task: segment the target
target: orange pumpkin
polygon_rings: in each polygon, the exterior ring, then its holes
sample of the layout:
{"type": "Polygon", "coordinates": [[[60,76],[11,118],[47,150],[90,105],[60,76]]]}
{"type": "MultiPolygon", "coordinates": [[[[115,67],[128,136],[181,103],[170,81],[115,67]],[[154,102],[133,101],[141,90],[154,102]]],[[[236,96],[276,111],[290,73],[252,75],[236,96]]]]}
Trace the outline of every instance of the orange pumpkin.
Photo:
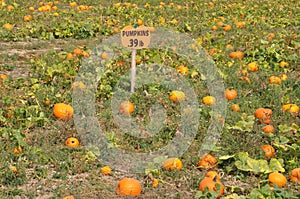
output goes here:
{"type": "Polygon", "coordinates": [[[2,85],[4,85],[4,81],[9,78],[8,77],[8,76],[4,74],[0,74],[0,85],[4,86],[2,85]]]}
{"type": "Polygon", "coordinates": [[[288,78],[289,77],[285,74],[280,74],[279,77],[282,81],[286,81],[288,78]]]}
{"type": "Polygon", "coordinates": [[[228,49],[232,49],[234,47],[232,45],[228,44],[227,44],[225,48],[228,49]]]}
{"type": "Polygon", "coordinates": [[[258,66],[256,62],[252,62],[248,64],[248,68],[251,72],[255,72],[258,71],[258,66]]]}
{"type": "Polygon", "coordinates": [[[213,179],[217,179],[215,180],[220,181],[220,175],[215,171],[208,171],[205,176],[206,177],[212,178],[213,179]]]}
{"type": "Polygon", "coordinates": [[[280,67],[284,67],[289,65],[288,62],[281,61],[280,64],[279,62],[280,67]]]}
{"type": "Polygon", "coordinates": [[[18,146],[13,149],[13,153],[17,155],[21,154],[23,150],[21,146],[18,146]]]}
{"type": "Polygon", "coordinates": [[[298,107],[296,104],[291,104],[291,106],[289,110],[287,111],[293,114],[295,116],[297,116],[300,111],[299,105],[298,107]]]}
{"type": "Polygon", "coordinates": [[[230,58],[236,58],[237,56],[235,51],[234,51],[229,54],[230,58]]]}
{"type": "Polygon", "coordinates": [[[261,147],[264,153],[267,158],[274,157],[275,155],[275,149],[270,145],[264,145],[261,147]]]}
{"type": "Polygon", "coordinates": [[[261,121],[265,124],[269,124],[271,120],[272,112],[272,110],[268,108],[260,108],[256,109],[256,110],[254,114],[255,118],[259,119],[261,121]]]}
{"type": "Polygon", "coordinates": [[[268,133],[274,133],[275,129],[273,125],[267,125],[262,128],[263,132],[268,133]]]}
{"type": "Polygon", "coordinates": [[[48,106],[52,103],[47,99],[45,101],[45,105],[48,106]]]}
{"type": "Polygon", "coordinates": [[[69,3],[70,8],[71,7],[73,7],[77,6],[77,3],[76,2],[73,2],[69,3]]]}
{"type": "Polygon", "coordinates": [[[269,79],[269,83],[272,84],[281,84],[282,82],[282,81],[279,77],[275,76],[271,76],[269,79]]]}
{"type": "Polygon", "coordinates": [[[244,54],[242,53],[244,52],[238,51],[233,51],[235,52],[231,52],[230,55],[231,58],[236,59],[234,58],[241,60],[242,59],[244,54]]]}
{"type": "Polygon", "coordinates": [[[269,181],[271,186],[275,185],[274,184],[280,187],[284,187],[286,185],[287,181],[286,177],[282,174],[277,172],[274,172],[269,174],[268,179],[269,181]]]}
{"type": "Polygon", "coordinates": [[[10,11],[14,10],[14,6],[10,5],[8,5],[7,8],[8,11],[10,11]]]}
{"type": "Polygon", "coordinates": [[[81,49],[77,48],[75,48],[73,53],[75,54],[73,55],[79,56],[83,54],[83,51],[81,49]]]}
{"type": "Polygon", "coordinates": [[[205,177],[200,183],[199,188],[202,192],[204,192],[206,187],[209,191],[212,191],[217,192],[216,184],[219,184],[220,186],[219,194],[218,194],[217,198],[220,198],[224,193],[224,186],[222,182],[215,179],[213,179],[209,177],[205,177]]]}
{"type": "Polygon", "coordinates": [[[16,174],[18,173],[18,170],[16,166],[14,166],[10,165],[9,168],[10,170],[16,174]]]}
{"type": "Polygon", "coordinates": [[[293,115],[296,116],[299,114],[300,110],[299,106],[298,106],[295,104],[287,104],[282,106],[282,110],[285,112],[287,111],[293,115]]]}
{"type": "Polygon", "coordinates": [[[73,106],[71,106],[67,104],[61,103],[57,103],[59,104],[55,104],[53,108],[53,113],[56,118],[62,120],[66,121],[71,119],[73,115],[74,111],[72,107],[73,106]]]}
{"type": "Polygon", "coordinates": [[[241,75],[244,77],[248,77],[248,73],[249,74],[247,70],[243,69],[242,71],[241,69],[241,75]]]}
{"type": "Polygon", "coordinates": [[[73,54],[69,52],[66,57],[67,60],[71,60],[75,58],[74,57],[73,54]]]}
{"type": "Polygon", "coordinates": [[[12,31],[14,27],[14,26],[8,23],[5,24],[1,27],[7,30],[12,31]]]}
{"type": "Polygon", "coordinates": [[[139,26],[143,25],[143,23],[142,19],[138,19],[137,22],[138,27],[139,26]]]}
{"type": "Polygon", "coordinates": [[[154,188],[158,187],[159,183],[159,180],[155,178],[154,180],[153,178],[152,187],[154,188]]]}
{"type": "Polygon", "coordinates": [[[177,69],[178,72],[185,76],[188,75],[188,68],[183,65],[180,65],[177,69]]]}
{"type": "Polygon", "coordinates": [[[291,181],[295,182],[300,183],[300,168],[296,168],[292,170],[290,176],[289,176],[291,181]]]}
{"type": "Polygon", "coordinates": [[[116,188],[116,192],[118,195],[125,196],[139,196],[141,193],[142,188],[140,182],[133,178],[123,178],[122,180],[118,182],[118,184],[116,188]]]}
{"type": "Polygon", "coordinates": [[[83,57],[89,57],[89,53],[85,51],[82,52],[83,57]]]}
{"type": "Polygon", "coordinates": [[[32,19],[32,15],[25,15],[23,18],[24,21],[27,22],[31,20],[32,19]]]}
{"type": "Polygon", "coordinates": [[[218,21],[216,25],[217,25],[218,28],[221,27],[225,26],[223,22],[225,21],[223,20],[219,21],[218,21]]]}
{"type": "Polygon", "coordinates": [[[223,29],[225,29],[223,30],[227,32],[230,31],[232,29],[230,25],[226,24],[223,29]]]}
{"type": "Polygon", "coordinates": [[[132,102],[128,101],[123,101],[125,102],[122,102],[119,108],[119,113],[122,114],[127,114],[127,115],[132,113],[134,110],[134,106],[132,102]]]}
{"type": "Polygon", "coordinates": [[[181,170],[182,168],[182,163],[180,159],[176,158],[170,158],[166,160],[165,160],[163,164],[163,169],[168,170],[181,170]]]}
{"type": "Polygon", "coordinates": [[[10,107],[6,107],[5,110],[4,114],[3,115],[4,117],[9,118],[13,118],[14,116],[15,107],[11,106],[10,107]]]}
{"type": "Polygon", "coordinates": [[[240,106],[237,104],[233,104],[231,107],[232,112],[233,111],[237,111],[236,112],[240,111],[240,106]]]}
{"type": "Polygon", "coordinates": [[[65,145],[69,147],[75,147],[79,146],[80,143],[78,139],[73,137],[68,138],[65,142],[65,145]]]}
{"type": "Polygon", "coordinates": [[[216,159],[213,155],[209,154],[205,154],[204,156],[199,159],[198,163],[198,167],[201,168],[209,169],[213,167],[217,166],[217,161],[218,163],[217,157],[216,159]]]}
{"type": "Polygon", "coordinates": [[[244,54],[244,53],[240,51],[236,51],[236,58],[240,60],[243,58],[244,54]]]}
{"type": "Polygon", "coordinates": [[[228,100],[232,100],[236,98],[237,96],[237,91],[233,89],[226,89],[225,94],[226,99],[228,100]]]}
{"type": "Polygon", "coordinates": [[[108,53],[104,52],[101,54],[101,58],[104,60],[108,59],[109,56],[108,53]]]}
{"type": "Polygon", "coordinates": [[[275,34],[273,33],[269,33],[267,36],[268,41],[269,40],[272,40],[275,36],[275,34]]]}
{"type": "Polygon", "coordinates": [[[236,22],[236,27],[241,28],[245,26],[247,24],[244,22],[236,22]]]}
{"type": "Polygon", "coordinates": [[[241,78],[242,80],[247,82],[249,85],[251,82],[251,81],[249,77],[242,76],[241,78]]]}
{"type": "Polygon", "coordinates": [[[214,25],[213,27],[212,25],[212,30],[214,30],[214,31],[218,29],[218,27],[214,25]]]}
{"type": "Polygon", "coordinates": [[[102,174],[106,175],[110,175],[112,170],[111,169],[109,166],[105,166],[100,169],[102,174]]]}
{"type": "Polygon", "coordinates": [[[202,98],[202,102],[207,105],[210,106],[216,103],[216,101],[215,97],[211,96],[206,96],[202,98]]]}
{"type": "Polygon", "coordinates": [[[185,100],[185,96],[184,92],[177,90],[175,90],[171,92],[170,95],[169,99],[172,101],[176,102],[185,100]]]}
{"type": "Polygon", "coordinates": [[[263,110],[263,114],[264,114],[263,118],[259,118],[262,119],[265,117],[271,116],[273,112],[272,111],[272,110],[268,108],[264,108],[263,110]]]}
{"type": "Polygon", "coordinates": [[[254,113],[254,117],[258,119],[262,119],[266,117],[265,114],[264,110],[266,109],[262,108],[259,108],[257,109],[256,109],[254,113]]]}
{"type": "Polygon", "coordinates": [[[74,196],[70,195],[68,196],[66,196],[62,199],[75,199],[74,196]]]}

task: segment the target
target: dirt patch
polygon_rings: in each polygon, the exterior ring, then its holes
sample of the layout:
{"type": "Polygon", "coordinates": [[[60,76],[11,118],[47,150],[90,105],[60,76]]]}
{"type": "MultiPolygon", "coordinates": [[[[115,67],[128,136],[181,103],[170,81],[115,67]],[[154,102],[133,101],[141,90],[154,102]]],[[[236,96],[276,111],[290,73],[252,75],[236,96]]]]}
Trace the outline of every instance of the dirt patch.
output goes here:
{"type": "Polygon", "coordinates": [[[36,58],[42,54],[46,54],[51,51],[62,52],[72,52],[74,48],[83,47],[87,48],[92,46],[98,39],[92,38],[94,39],[76,40],[50,40],[52,41],[44,40],[38,40],[36,39],[31,41],[25,42],[0,42],[0,70],[6,74],[15,78],[23,78],[28,77],[28,73],[31,66],[30,60],[36,58]],[[8,70],[2,69],[1,65],[9,66],[13,70],[8,70]]]}

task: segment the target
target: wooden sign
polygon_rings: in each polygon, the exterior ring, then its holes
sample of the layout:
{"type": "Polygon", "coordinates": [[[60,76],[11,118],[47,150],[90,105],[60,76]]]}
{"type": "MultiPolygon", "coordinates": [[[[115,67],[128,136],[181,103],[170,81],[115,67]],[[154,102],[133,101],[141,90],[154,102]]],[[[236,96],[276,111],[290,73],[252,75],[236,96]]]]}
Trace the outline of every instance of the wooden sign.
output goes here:
{"type": "Polygon", "coordinates": [[[138,26],[140,27],[135,28],[132,26],[127,26],[123,28],[121,32],[121,41],[123,46],[129,48],[136,49],[140,49],[148,47],[150,43],[150,31],[147,27],[143,26],[138,26]]]}

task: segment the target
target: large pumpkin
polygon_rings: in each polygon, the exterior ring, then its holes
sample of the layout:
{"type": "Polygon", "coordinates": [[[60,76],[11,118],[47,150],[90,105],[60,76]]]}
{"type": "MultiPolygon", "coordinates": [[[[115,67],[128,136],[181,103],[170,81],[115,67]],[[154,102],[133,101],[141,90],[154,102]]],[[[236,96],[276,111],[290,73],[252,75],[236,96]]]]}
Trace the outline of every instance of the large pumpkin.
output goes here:
{"type": "Polygon", "coordinates": [[[264,154],[267,158],[270,158],[275,156],[275,149],[270,145],[264,145],[261,147],[264,154]]]}
{"type": "Polygon", "coordinates": [[[237,96],[237,91],[234,89],[227,89],[225,92],[225,96],[227,100],[232,100],[236,98],[237,96]]]}
{"type": "Polygon", "coordinates": [[[217,191],[217,186],[215,185],[219,184],[220,188],[219,192],[217,193],[219,193],[217,197],[218,198],[219,198],[223,195],[224,191],[224,186],[222,182],[218,180],[216,180],[216,178],[205,177],[200,183],[199,188],[202,192],[204,192],[206,188],[210,191],[218,192],[217,191]]]}
{"type": "Polygon", "coordinates": [[[287,181],[286,177],[282,174],[277,172],[274,172],[269,174],[268,179],[269,181],[271,186],[275,185],[274,184],[280,187],[284,187],[286,185],[287,181]]]}
{"type": "Polygon", "coordinates": [[[123,178],[118,184],[116,190],[117,194],[123,196],[139,196],[141,193],[142,188],[140,184],[140,182],[133,178],[123,178]]]}
{"type": "Polygon", "coordinates": [[[218,160],[212,155],[211,154],[207,154],[203,156],[203,158],[202,156],[198,162],[198,166],[201,170],[201,168],[208,169],[212,168],[213,167],[217,166],[217,164],[218,160]]]}
{"type": "Polygon", "coordinates": [[[259,119],[259,120],[265,124],[270,124],[271,120],[272,112],[272,110],[268,108],[260,108],[256,109],[256,110],[254,114],[255,118],[259,119]]]}
{"type": "Polygon", "coordinates": [[[294,182],[300,183],[300,168],[296,168],[292,170],[290,176],[290,180],[294,182]]]}
{"type": "Polygon", "coordinates": [[[72,107],[73,106],[71,106],[67,104],[61,103],[57,103],[59,104],[55,104],[53,108],[53,113],[56,118],[62,120],[66,121],[71,119],[73,115],[74,111],[72,107]]]}

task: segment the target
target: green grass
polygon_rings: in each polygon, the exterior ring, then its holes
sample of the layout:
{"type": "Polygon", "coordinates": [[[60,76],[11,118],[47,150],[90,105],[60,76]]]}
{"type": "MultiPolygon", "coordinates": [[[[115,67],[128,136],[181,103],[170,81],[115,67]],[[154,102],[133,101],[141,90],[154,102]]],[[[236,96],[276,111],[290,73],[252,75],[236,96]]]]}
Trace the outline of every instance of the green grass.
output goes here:
{"type": "MultiPolygon", "coordinates": [[[[207,172],[197,168],[199,152],[212,116],[211,108],[200,101],[209,93],[205,79],[187,59],[173,52],[155,49],[138,50],[137,54],[142,63],[136,67],[142,67],[146,64],[159,63],[175,68],[182,64],[189,68],[189,74],[184,77],[196,93],[199,104],[199,124],[195,138],[181,157],[183,169],[179,171],[154,170],[150,165],[145,173],[135,173],[119,170],[117,165],[109,165],[113,170],[112,176],[104,176],[99,169],[106,164],[89,151],[84,144],[85,137],[77,131],[73,120],[67,121],[59,121],[53,116],[52,109],[55,103],[72,103],[72,85],[78,72],[83,66],[84,57],[76,57],[72,60],[66,60],[67,53],[79,48],[89,53],[104,39],[114,34],[114,28],[122,29],[125,25],[133,25],[137,19],[142,19],[146,26],[161,27],[184,33],[198,41],[208,53],[215,48],[215,53],[211,55],[224,81],[225,88],[235,88],[238,93],[238,98],[227,102],[227,112],[220,138],[211,153],[220,159],[216,169],[222,176],[221,180],[226,186],[224,197],[235,193],[240,198],[260,198],[259,191],[266,198],[298,198],[300,189],[299,184],[288,181],[286,188],[270,188],[267,181],[269,173],[257,172],[252,168],[248,172],[238,167],[236,153],[247,152],[255,160],[267,160],[261,152],[261,145],[270,144],[276,149],[276,160],[282,161],[283,173],[288,178],[290,171],[300,165],[299,144],[300,128],[299,116],[294,116],[281,110],[282,105],[289,103],[300,105],[299,34],[299,3],[295,1],[237,1],[212,1],[214,5],[210,6],[207,1],[173,1],[174,7],[169,6],[170,1],[165,1],[165,6],[159,7],[160,1],[152,0],[148,9],[143,7],[148,1],[139,1],[136,7],[114,7],[115,1],[105,1],[99,4],[92,0],[77,1],[77,5],[92,5],[92,9],[87,12],[68,7],[69,1],[59,1],[58,8],[59,17],[54,17],[52,12],[38,13],[38,1],[9,1],[6,6],[0,6],[0,73],[10,76],[0,87],[0,198],[62,198],[67,195],[73,195],[77,198],[119,198],[114,191],[118,181],[124,177],[135,177],[143,184],[142,198],[215,198],[209,193],[198,192],[199,183],[207,172]],[[254,111],[260,107],[270,107],[273,111],[271,124],[275,126],[275,133],[270,136],[263,133],[261,124],[253,118],[254,111]],[[241,69],[247,69],[247,64],[254,61],[259,65],[259,72],[249,72],[250,84],[241,79],[241,69]],[[269,76],[285,74],[289,77],[279,85],[272,85],[268,82],[269,76]],[[83,142],[79,148],[68,148],[64,142],[69,137],[76,137],[83,142]],[[225,18],[223,23],[231,25],[232,30],[225,32],[221,26],[214,32],[211,27],[221,21],[220,16],[225,18]],[[244,52],[244,58],[240,60],[230,58],[228,53],[238,50],[244,52]],[[152,188],[150,176],[160,179],[159,188],[152,188]],[[229,107],[236,102],[241,108],[241,112],[232,112],[229,107]],[[242,29],[235,26],[236,21],[243,21],[247,24],[242,29]],[[15,155],[12,150],[18,146],[22,146],[23,152],[15,155]],[[7,23],[14,25],[14,29],[9,31],[1,27],[7,23]],[[34,17],[30,22],[24,22],[22,17],[29,14],[34,17]],[[7,5],[14,5],[15,9],[7,12],[7,5]],[[282,67],[278,64],[282,61],[288,62],[288,66],[282,67]],[[32,14],[28,9],[29,5],[36,9],[32,14]],[[274,39],[267,39],[270,33],[275,33],[274,39]],[[10,166],[16,166],[17,172],[11,171],[10,166]],[[177,11],[177,5],[184,6],[181,11],[177,11]],[[172,19],[178,19],[178,24],[171,23],[172,19]],[[160,23],[162,17],[166,20],[165,24],[160,23]],[[225,48],[228,44],[232,45],[232,49],[225,48]],[[50,101],[50,105],[45,104],[46,99],[50,101]]],[[[166,125],[151,138],[138,138],[123,132],[114,121],[111,109],[111,100],[114,96],[114,89],[120,77],[129,72],[131,59],[130,53],[121,52],[120,57],[110,62],[96,89],[96,115],[101,127],[111,144],[132,152],[148,152],[157,150],[169,143],[176,134],[180,133],[180,118],[185,114],[180,111],[180,105],[169,100],[169,90],[156,83],[137,88],[130,99],[136,106],[132,116],[142,126],[150,123],[150,106],[158,103],[166,109],[166,125]]]]}

